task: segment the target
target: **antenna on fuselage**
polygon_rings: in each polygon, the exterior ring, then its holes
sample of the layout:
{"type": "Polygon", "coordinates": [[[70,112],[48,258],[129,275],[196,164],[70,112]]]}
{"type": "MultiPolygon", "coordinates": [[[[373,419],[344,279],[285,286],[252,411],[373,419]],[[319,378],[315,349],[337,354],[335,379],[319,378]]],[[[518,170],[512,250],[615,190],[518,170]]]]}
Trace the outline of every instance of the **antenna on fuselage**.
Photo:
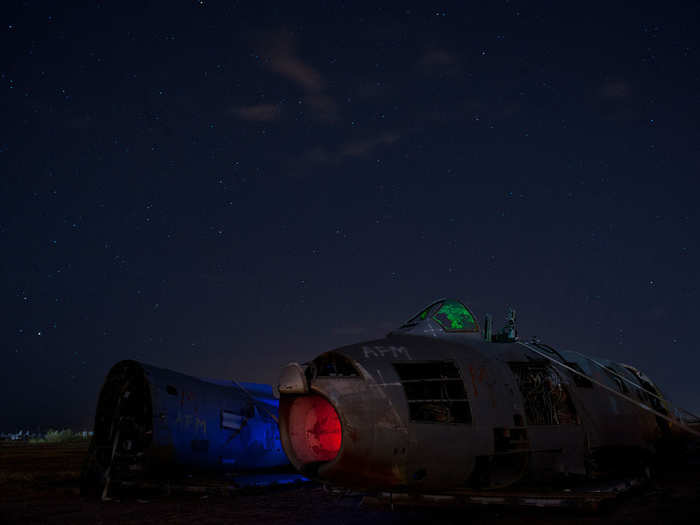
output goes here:
{"type": "Polygon", "coordinates": [[[504,330],[506,337],[509,341],[516,341],[518,338],[517,334],[516,319],[516,312],[513,308],[509,308],[506,318],[506,326],[504,330]]]}
{"type": "Polygon", "coordinates": [[[495,334],[491,335],[490,330],[491,320],[489,315],[487,315],[485,324],[490,326],[485,326],[484,337],[486,341],[490,341],[502,343],[507,342],[513,342],[518,341],[518,338],[516,322],[516,312],[514,308],[509,308],[505,319],[506,323],[503,329],[495,334]]]}
{"type": "Polygon", "coordinates": [[[491,314],[486,314],[484,320],[484,330],[483,335],[485,341],[490,342],[492,341],[492,327],[493,323],[491,314]]]}

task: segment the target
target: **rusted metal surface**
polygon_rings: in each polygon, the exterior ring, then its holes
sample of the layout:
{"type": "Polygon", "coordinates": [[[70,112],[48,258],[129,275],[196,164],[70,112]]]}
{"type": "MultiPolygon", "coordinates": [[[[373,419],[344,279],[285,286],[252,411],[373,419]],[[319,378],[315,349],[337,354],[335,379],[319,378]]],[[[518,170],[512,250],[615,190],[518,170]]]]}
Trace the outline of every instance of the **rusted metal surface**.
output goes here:
{"type": "Polygon", "coordinates": [[[334,407],[341,421],[342,443],[336,458],[311,464],[293,456],[287,440],[289,404],[302,393],[286,394],[280,391],[280,427],[282,443],[293,464],[303,472],[322,481],[354,489],[425,494],[465,488],[496,489],[529,480],[544,481],[567,478],[600,478],[623,469],[641,472],[661,445],[678,438],[672,428],[689,427],[678,418],[651,380],[633,367],[576,353],[557,350],[538,341],[517,344],[514,326],[488,341],[473,331],[443,330],[441,324],[434,322],[430,308],[439,308],[440,301],[385,338],[337,348],[322,355],[303,368],[309,394],[324,396],[334,407]]]}
{"type": "Polygon", "coordinates": [[[133,361],[121,361],[110,370],[101,391],[96,412],[94,434],[83,476],[85,488],[101,486],[103,497],[107,499],[112,479],[130,480],[136,476],[161,476],[184,470],[238,471],[279,467],[289,465],[280,442],[277,420],[277,402],[269,385],[202,379],[133,361]]]}

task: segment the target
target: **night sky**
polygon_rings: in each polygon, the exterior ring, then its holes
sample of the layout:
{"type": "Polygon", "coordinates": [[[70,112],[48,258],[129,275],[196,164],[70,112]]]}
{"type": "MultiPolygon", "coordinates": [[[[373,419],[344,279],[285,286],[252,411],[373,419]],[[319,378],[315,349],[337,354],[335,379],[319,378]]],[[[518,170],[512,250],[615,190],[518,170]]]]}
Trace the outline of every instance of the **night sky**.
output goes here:
{"type": "Polygon", "coordinates": [[[480,318],[491,312],[499,329],[509,304],[517,310],[520,334],[561,347],[629,363],[643,369],[681,407],[700,411],[698,190],[700,166],[700,5],[662,3],[535,3],[526,1],[463,3],[403,2],[392,7],[356,3],[171,1],[145,2],[27,2],[3,2],[0,32],[0,262],[2,270],[0,365],[0,431],[64,425],[91,427],[97,394],[109,367],[126,357],[200,376],[272,383],[288,360],[305,361],[334,346],[383,336],[434,298],[461,297],[480,318]]]}

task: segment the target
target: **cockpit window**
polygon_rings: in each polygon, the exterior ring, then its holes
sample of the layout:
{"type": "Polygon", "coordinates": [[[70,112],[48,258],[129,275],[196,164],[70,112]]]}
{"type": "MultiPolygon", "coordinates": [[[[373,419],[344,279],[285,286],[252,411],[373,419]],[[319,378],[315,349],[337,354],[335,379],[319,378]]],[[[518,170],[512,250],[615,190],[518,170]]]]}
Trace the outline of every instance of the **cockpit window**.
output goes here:
{"type": "Polygon", "coordinates": [[[428,318],[431,311],[435,309],[436,305],[441,304],[441,301],[436,301],[438,302],[433,303],[427,307],[418,314],[407,321],[400,328],[405,328],[412,327],[428,318]]]}
{"type": "Polygon", "coordinates": [[[451,361],[433,361],[429,362],[402,362],[393,364],[403,386],[409,408],[410,420],[420,422],[449,423],[471,423],[471,414],[469,402],[460,372],[456,364],[451,361]]]}
{"type": "Polygon", "coordinates": [[[433,317],[434,320],[440,324],[445,331],[450,332],[478,332],[479,328],[471,312],[461,303],[457,301],[448,300],[443,303],[433,317]]]}
{"type": "Polygon", "coordinates": [[[356,377],[360,375],[350,359],[340,354],[333,352],[327,352],[316,358],[307,370],[311,376],[306,378],[311,380],[317,377],[356,377]]]}

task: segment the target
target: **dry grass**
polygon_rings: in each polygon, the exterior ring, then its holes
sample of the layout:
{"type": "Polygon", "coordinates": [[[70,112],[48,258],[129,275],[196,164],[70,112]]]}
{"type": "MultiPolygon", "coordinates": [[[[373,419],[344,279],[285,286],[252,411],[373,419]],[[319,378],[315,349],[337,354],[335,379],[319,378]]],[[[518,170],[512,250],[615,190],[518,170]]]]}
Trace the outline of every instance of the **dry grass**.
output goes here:
{"type": "Polygon", "coordinates": [[[25,488],[28,484],[79,481],[81,469],[89,444],[86,440],[81,442],[53,443],[0,442],[0,487],[4,490],[12,489],[6,485],[20,484],[25,488]]]}
{"type": "Polygon", "coordinates": [[[357,497],[339,500],[316,485],[292,486],[271,491],[242,492],[231,495],[180,494],[147,496],[135,495],[108,502],[81,497],[79,491],[79,475],[88,445],[79,442],[59,444],[0,443],[0,523],[81,524],[143,524],[176,523],[198,525],[213,523],[235,523],[239,525],[269,523],[288,525],[303,523],[357,525],[392,525],[402,523],[456,523],[512,525],[549,524],[565,525],[610,523],[651,524],[662,520],[666,523],[700,523],[700,479],[696,471],[691,469],[660,480],[657,489],[631,496],[604,516],[584,515],[540,510],[524,511],[520,510],[464,509],[456,512],[436,509],[428,511],[404,510],[393,512],[373,510],[359,507],[357,497]]]}

